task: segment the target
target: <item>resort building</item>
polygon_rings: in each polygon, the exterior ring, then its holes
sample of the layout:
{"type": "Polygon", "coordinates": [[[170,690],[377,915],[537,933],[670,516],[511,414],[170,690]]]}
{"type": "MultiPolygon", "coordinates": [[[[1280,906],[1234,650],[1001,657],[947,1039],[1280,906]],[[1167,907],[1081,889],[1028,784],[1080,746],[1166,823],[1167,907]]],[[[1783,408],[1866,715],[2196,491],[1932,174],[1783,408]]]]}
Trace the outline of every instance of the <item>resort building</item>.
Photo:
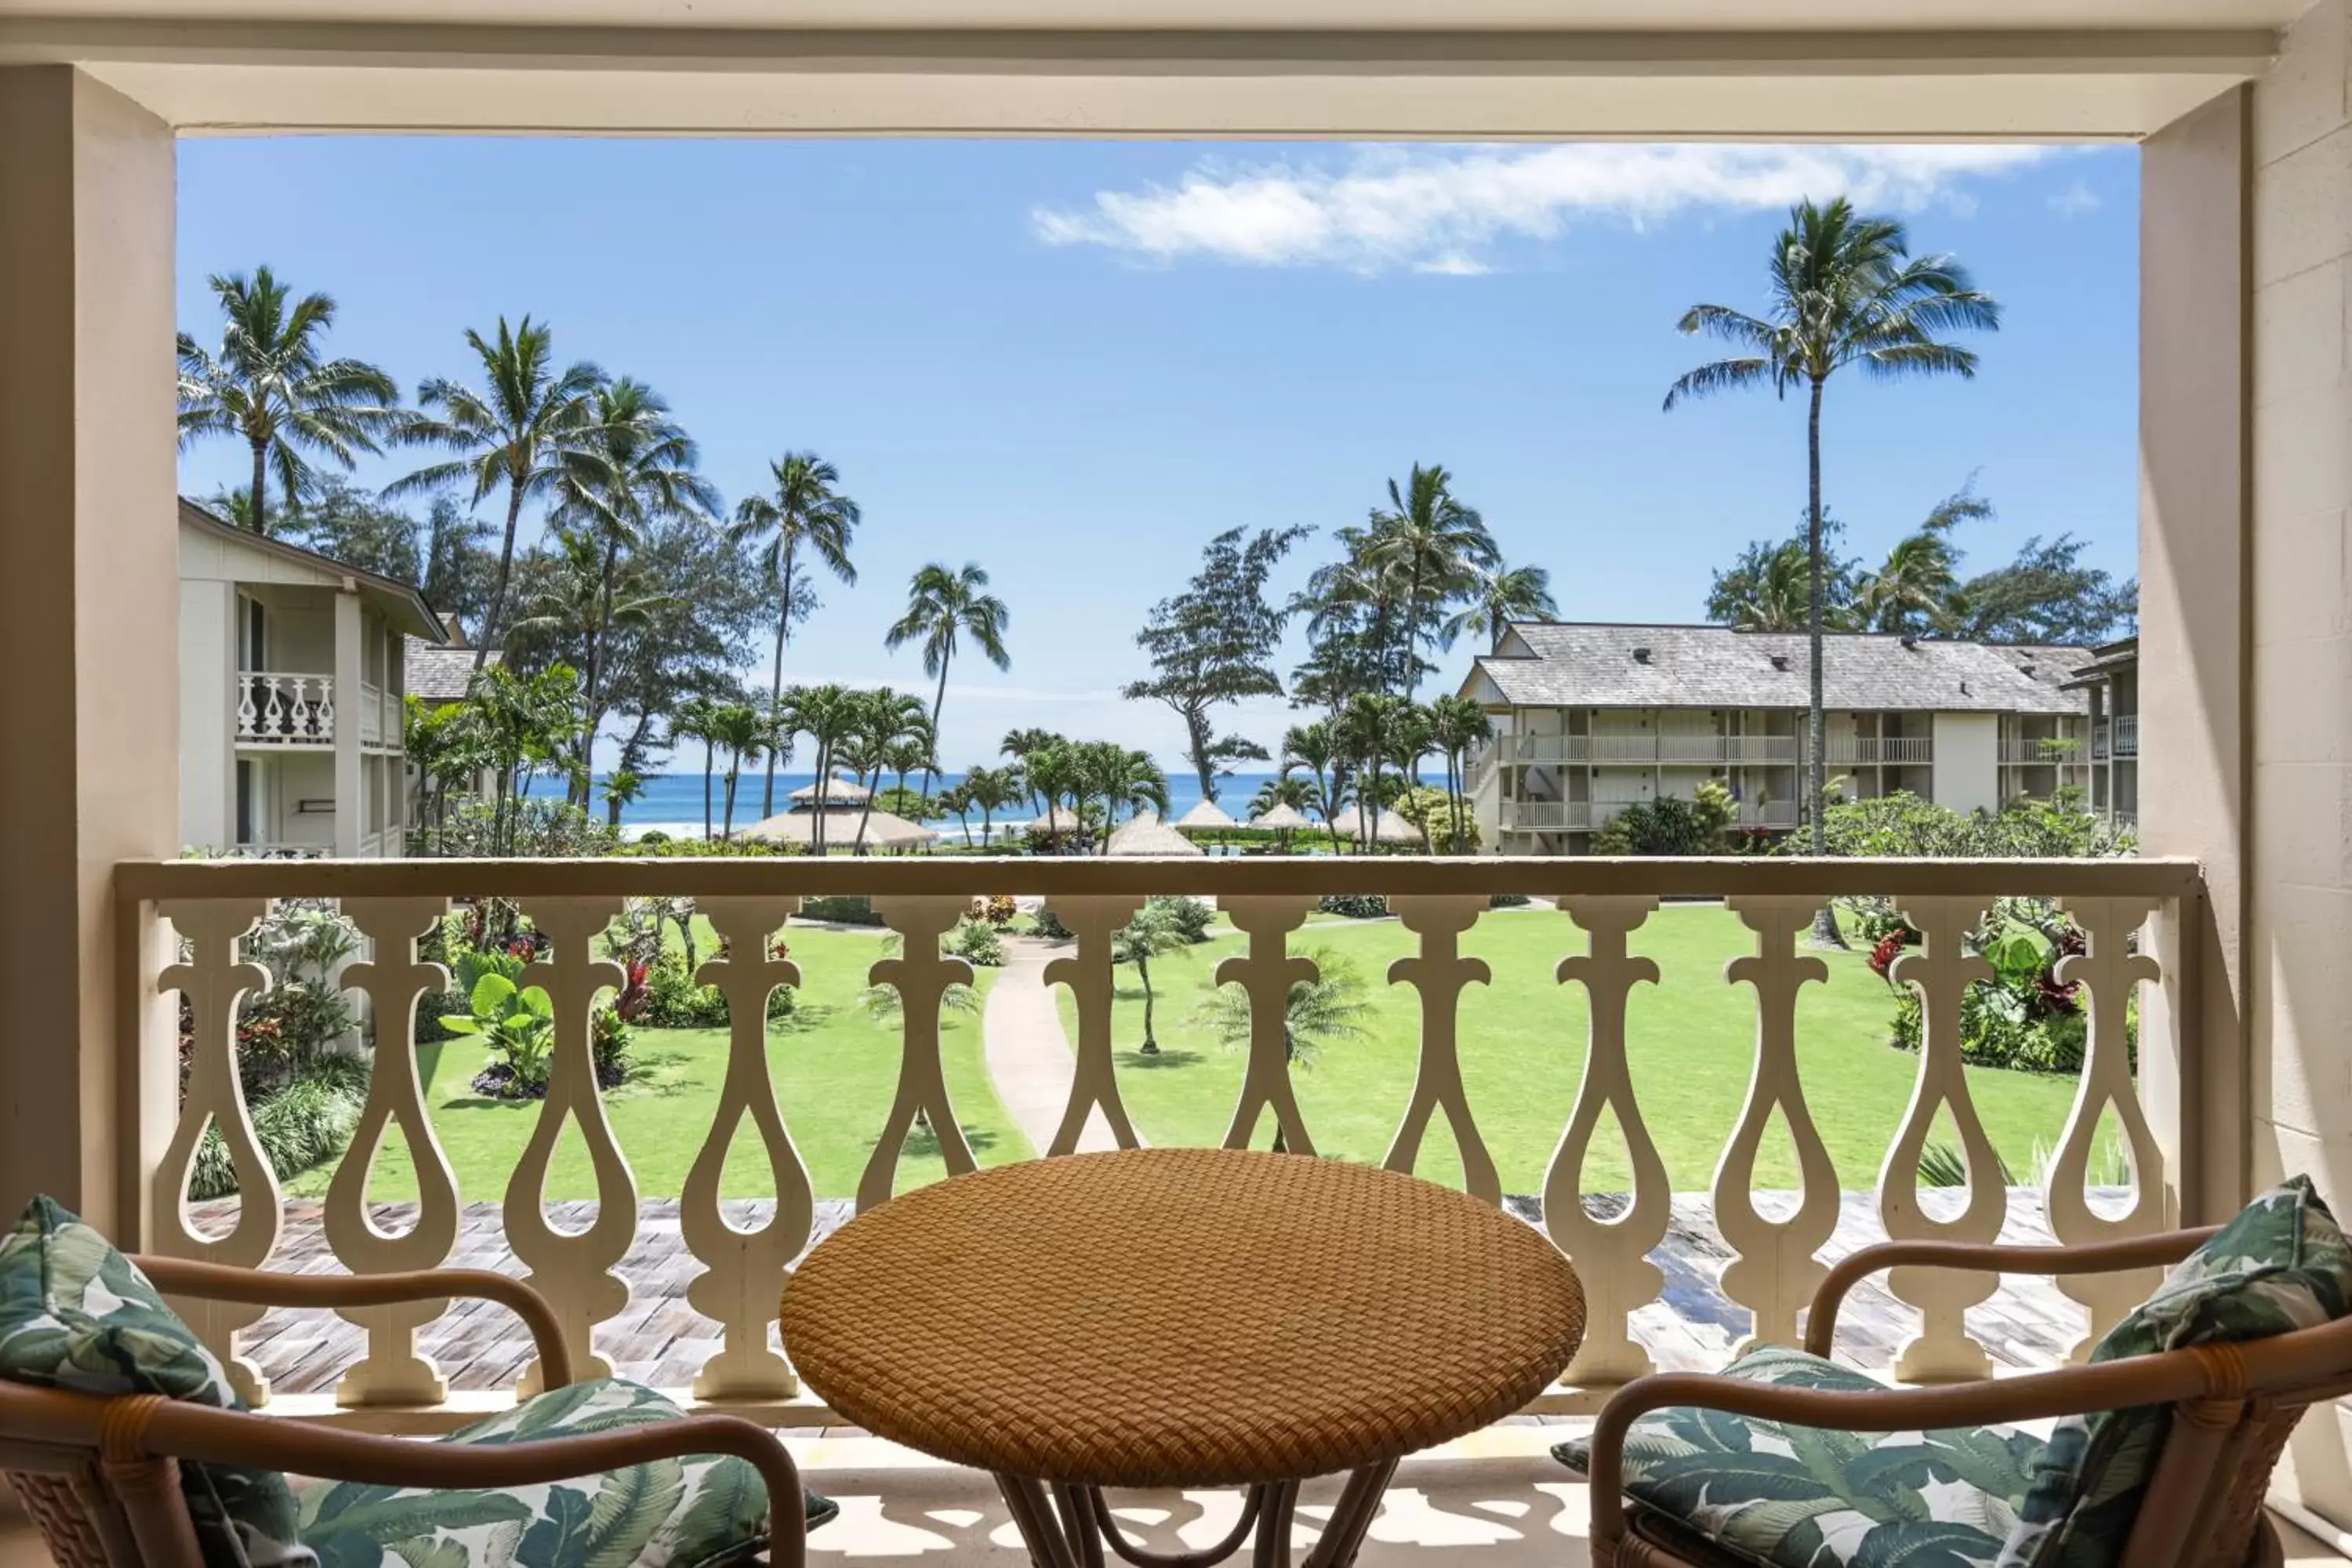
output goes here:
{"type": "MultiPolygon", "coordinates": [[[[1802,634],[1745,632],[1719,626],[1512,623],[1493,652],[1476,658],[1460,690],[1492,715],[1496,737],[1469,761],[1468,784],[1485,846],[1500,854],[1579,853],[1625,806],[1665,796],[1694,797],[1704,782],[1721,784],[1738,803],[1738,828],[1784,834],[1803,821],[1802,759],[1809,690],[1808,638],[1802,634]]],[[[1832,634],[1824,670],[1829,778],[1850,799],[1907,792],[1960,810],[1996,809],[2010,800],[2084,784],[2088,701],[2067,683],[2091,657],[2084,649],[1946,641],[1890,635],[1832,634]]]]}
{"type": "Polygon", "coordinates": [[[2089,705],[2089,733],[2087,801],[2093,810],[2121,826],[2137,827],[2138,795],[2138,648],[2137,637],[2100,646],[2067,685],[2086,694],[2089,705]]]}
{"type": "Polygon", "coordinates": [[[236,528],[184,499],[179,502],[180,838],[184,847],[210,854],[370,857],[401,855],[407,814],[402,723],[408,647],[446,640],[440,619],[414,588],[304,549],[236,528]]]}

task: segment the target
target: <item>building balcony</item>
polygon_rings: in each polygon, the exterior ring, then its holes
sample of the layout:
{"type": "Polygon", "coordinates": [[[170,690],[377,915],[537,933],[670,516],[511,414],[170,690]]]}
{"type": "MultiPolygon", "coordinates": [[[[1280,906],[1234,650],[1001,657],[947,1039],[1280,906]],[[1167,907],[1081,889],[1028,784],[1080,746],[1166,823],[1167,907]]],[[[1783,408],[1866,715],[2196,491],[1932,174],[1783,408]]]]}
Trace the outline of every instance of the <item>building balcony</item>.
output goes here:
{"type": "Polygon", "coordinates": [[[1479,766],[1488,766],[1490,758],[1504,764],[1541,765],[1565,763],[1601,765],[1699,766],[1793,765],[1800,758],[1798,740],[1789,736],[1637,735],[1517,735],[1501,737],[1480,756],[1479,766]]]}
{"type": "Polygon", "coordinates": [[[2136,758],[2137,752],[2137,722],[2136,714],[2118,715],[2113,721],[2112,742],[2114,756],[2118,759],[2136,758]]]}
{"type": "MultiPolygon", "coordinates": [[[[1247,932],[1217,971],[1246,994],[1283,994],[1321,895],[1386,893],[1414,962],[1382,972],[1418,993],[1420,1078],[1435,1098],[1398,1099],[1386,1164],[1459,1185],[1536,1226],[1576,1261],[1591,1323],[1568,1374],[1525,1407],[1539,1419],[1587,1415],[1622,1383],[1654,1370],[1718,1367],[1747,1335],[1787,1342],[1826,1259],[1891,1232],[2084,1243],[2162,1229],[2188,1170],[2181,1096],[2155,1091],[2138,1107],[2124,1022],[2134,989],[2162,979],[2169,925],[2201,892],[2193,862],[1696,859],[1642,863],[1271,857],[1159,861],[1060,859],[137,862],[116,870],[126,939],[121,1006],[146,1024],[126,1038],[122,1082],[170,1095],[181,1031],[144,1000],[167,984],[188,999],[194,1054],[184,1099],[135,1110],[163,1130],[136,1174],[157,1194],[151,1251],[303,1270],[384,1271],[454,1262],[524,1273],[554,1301],[577,1365],[640,1378],[709,1407],[800,1430],[835,1424],[774,1337],[777,1295],[792,1263],[834,1225],[890,1200],[899,1182],[1011,1157],[964,1137],[938,1025],[947,993],[972,972],[938,946],[982,891],[1041,897],[1077,936],[1058,947],[1082,1044],[1034,1085],[1065,1127],[1138,1089],[1113,1054],[1113,935],[1144,889],[1212,898],[1247,932]],[[204,1205],[178,1199],[207,1121],[218,1126],[240,1171],[266,1170],[232,1060],[239,940],[270,900],[336,898],[370,940],[375,960],[352,973],[373,1017],[404,1019],[441,976],[416,952],[454,899],[512,898],[551,942],[532,974],[552,998],[556,1032],[549,1098],[515,1112],[541,1125],[492,1188],[457,1186],[404,1047],[380,1050],[364,1116],[415,1168],[414,1201],[371,1205],[364,1173],[382,1155],[371,1136],[293,1203],[269,1179],[204,1205]],[[1890,897],[1926,937],[1906,961],[1927,1007],[1926,1038],[1957,1051],[1967,931],[2003,895],[2061,899],[2089,937],[2069,976],[2083,984],[2093,1030],[2066,1130],[2037,1186],[1923,1190],[1917,1155],[1940,1116],[1971,1127],[1979,1078],[1942,1057],[1918,1063],[1922,1092],[1874,1147],[1832,1157],[1811,1117],[1801,990],[1822,965],[1803,939],[1823,898],[1850,890],[1890,897]],[[727,945],[703,972],[738,1000],[724,1092],[694,1134],[712,1173],[745,1138],[773,1197],[722,1202],[717,1179],[647,1198],[608,1114],[589,1044],[596,998],[614,981],[600,941],[629,900],[692,897],[727,945]],[[903,947],[847,978],[898,992],[876,1046],[899,1056],[895,1093],[860,1141],[855,1193],[822,1199],[793,1146],[794,1097],[755,1116],[741,1093],[769,1099],[772,1037],[753,999],[803,976],[772,944],[805,892],[867,895],[903,947]],[[1627,1003],[1658,977],[1642,929],[1660,899],[1723,898],[1738,961],[1703,973],[1754,1016],[1754,1059],[1731,1064],[1740,1108],[1703,1137],[1721,1153],[1712,1193],[1673,1192],[1646,1121],[1673,1113],[1639,1097],[1628,1064],[1627,1003]],[[1578,1086],[1526,1086],[1564,1132],[1539,1180],[1502,1178],[1472,1098],[1484,1039],[1466,1018],[1460,953],[1486,921],[1542,933],[1537,966],[1492,980],[1537,985],[1592,1063],[1578,1086]],[[2079,1201],[2096,1182],[2093,1132],[2114,1101],[2129,1105],[2130,1185],[2079,1201]],[[547,1154],[559,1134],[583,1144],[593,1202],[549,1200],[547,1154]],[[1794,1191],[1755,1175],[1773,1123],[1792,1142],[1794,1191]],[[1487,912],[1494,893],[1539,894],[1557,907],[1487,912]],[[1443,1163],[1423,1148],[1438,1114],[1451,1126],[1443,1163]],[[1612,1118],[1624,1143],[1591,1136],[1612,1118]]],[[[510,1404],[529,1346],[495,1310],[471,1306],[341,1325],[222,1307],[196,1321],[247,1396],[265,1409],[409,1434],[449,1427],[510,1404]]],[[[2138,1299],[2139,1288],[2067,1297],[2048,1283],[2011,1280],[1985,1317],[1963,1292],[1871,1300],[1841,1333],[1844,1354],[1919,1381],[1954,1381],[2056,1363],[2138,1299]]],[[[1278,1119],[1293,1149],[1311,1148],[1316,1095],[1290,1096],[1295,1069],[1280,1027],[1258,1028],[1247,1047],[1241,1136],[1262,1147],[1278,1119]]],[[[877,1454],[865,1515],[986,1484],[877,1454]]],[[[1535,1445],[1515,1492],[1539,1512],[1463,1510],[1546,1541],[1568,1482],[1535,1445]]],[[[2186,1070],[2173,1009],[2137,1008],[2142,1079],[2173,1085],[2186,1070]]],[[[950,1550],[982,1513],[933,1520],[950,1550]]],[[[1413,1476],[1440,1472],[1407,1470],[1391,1508],[1412,1510],[1413,1476]]],[[[1104,1146],[1123,1111],[1077,1146],[1104,1146]]]]}
{"type": "Polygon", "coordinates": [[[330,674],[282,671],[244,671],[236,676],[235,715],[236,739],[239,746],[332,746],[336,720],[334,679],[330,674]]]}

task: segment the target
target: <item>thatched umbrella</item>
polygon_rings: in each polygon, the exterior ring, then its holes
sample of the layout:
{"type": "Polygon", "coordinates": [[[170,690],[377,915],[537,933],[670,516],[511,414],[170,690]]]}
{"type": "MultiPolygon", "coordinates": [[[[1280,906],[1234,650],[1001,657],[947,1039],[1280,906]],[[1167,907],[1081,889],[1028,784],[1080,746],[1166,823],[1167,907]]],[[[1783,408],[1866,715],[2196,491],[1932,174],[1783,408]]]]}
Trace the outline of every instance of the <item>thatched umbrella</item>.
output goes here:
{"type": "MultiPolygon", "coordinates": [[[[1424,842],[1422,833],[1391,806],[1381,810],[1371,822],[1371,841],[1378,844],[1420,846],[1424,842]]],[[[1334,826],[1349,841],[1360,844],[1365,840],[1363,805],[1360,803],[1335,819],[1334,826]]]]}
{"type": "Polygon", "coordinates": [[[1025,825],[1025,831],[1031,837],[1055,838],[1080,831],[1085,825],[1074,813],[1055,803],[1049,805],[1045,816],[1034,818],[1025,825]]]}
{"type": "Polygon", "coordinates": [[[858,783],[832,776],[819,783],[814,783],[790,793],[791,801],[808,805],[822,801],[830,806],[857,806],[866,804],[873,793],[858,783]]]}
{"type": "Polygon", "coordinates": [[[1286,803],[1277,803],[1273,806],[1250,820],[1246,826],[1255,829],[1287,832],[1313,829],[1316,826],[1310,818],[1286,803]]]}
{"type": "MultiPolygon", "coordinates": [[[[869,848],[894,849],[927,847],[940,837],[933,829],[879,809],[872,811],[865,820],[864,845],[869,848]]],[[[812,847],[818,813],[794,809],[765,819],[740,832],[740,837],[812,847]]],[[[854,810],[825,813],[825,846],[828,850],[855,847],[859,841],[859,816],[854,810]]]]}
{"type": "Polygon", "coordinates": [[[1212,832],[1233,830],[1242,826],[1212,800],[1202,799],[1172,825],[1180,832],[1212,832]]]}
{"type": "Polygon", "coordinates": [[[1143,812],[1113,832],[1107,848],[1110,856],[1140,857],[1199,857],[1205,852],[1172,826],[1161,821],[1155,813],[1143,812]]]}

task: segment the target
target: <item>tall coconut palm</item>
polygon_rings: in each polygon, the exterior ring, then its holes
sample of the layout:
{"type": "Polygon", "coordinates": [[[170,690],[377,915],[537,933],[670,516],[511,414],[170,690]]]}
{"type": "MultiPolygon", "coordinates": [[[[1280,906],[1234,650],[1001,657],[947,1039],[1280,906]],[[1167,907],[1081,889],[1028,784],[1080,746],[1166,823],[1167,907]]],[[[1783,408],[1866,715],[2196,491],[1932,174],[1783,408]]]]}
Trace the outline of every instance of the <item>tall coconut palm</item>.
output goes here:
{"type": "Polygon", "coordinates": [[[1350,699],[1333,722],[1333,737],[1342,754],[1362,770],[1362,784],[1359,786],[1357,820],[1364,848],[1369,849],[1374,823],[1383,804],[1381,783],[1384,766],[1395,757],[1410,705],[1403,699],[1389,694],[1360,693],[1350,699]]]}
{"type": "MultiPolygon", "coordinates": [[[[886,634],[886,647],[894,650],[910,642],[920,641],[924,673],[935,677],[937,685],[929,713],[934,734],[937,731],[949,668],[965,637],[999,670],[1009,668],[1009,656],[1003,641],[1010,613],[1001,599],[986,592],[989,574],[971,562],[957,570],[934,562],[917,570],[910,582],[907,610],[886,634]]],[[[931,774],[926,773],[925,788],[929,788],[931,774]]]]}
{"type": "MultiPolygon", "coordinates": [[[[1686,399],[1767,385],[1783,398],[1795,390],[1808,398],[1807,626],[1810,643],[1807,795],[1811,853],[1825,854],[1824,589],[1822,416],[1825,387],[1834,374],[1851,366],[1879,379],[1944,375],[1972,377],[1978,363],[1976,353],[1941,340],[1952,330],[1997,331],[2000,309],[1948,255],[1911,258],[1905,226],[1894,219],[1859,215],[1843,196],[1821,206],[1807,199],[1791,209],[1788,226],[1777,237],[1768,265],[1768,308],[1761,317],[1719,304],[1695,305],[1677,323],[1682,333],[1715,337],[1739,352],[1688,371],[1672,385],[1664,403],[1669,412],[1686,399]]],[[[1843,946],[1832,913],[1825,908],[1815,923],[1817,940],[1843,946]]]]}
{"type": "Polygon", "coordinates": [[[1473,573],[1495,570],[1500,563],[1499,552],[1480,514],[1452,493],[1452,478],[1442,465],[1414,465],[1402,489],[1394,479],[1388,481],[1389,509],[1373,511],[1365,547],[1366,564],[1402,585],[1401,608],[1402,696],[1410,700],[1418,683],[1423,639],[1438,636],[1438,611],[1444,604],[1459,598],[1473,581],[1473,573]]]}
{"type": "Polygon", "coordinates": [[[716,716],[719,704],[707,696],[695,696],[681,703],[670,717],[669,731],[673,742],[699,742],[703,746],[703,801],[705,811],[705,841],[712,839],[715,824],[713,805],[713,777],[717,742],[716,716]]]}
{"type": "Polygon", "coordinates": [[[769,731],[760,710],[745,703],[720,704],[712,716],[713,739],[729,752],[724,785],[724,812],[720,838],[730,839],[740,772],[745,760],[758,761],[765,746],[769,731]]]}
{"type": "Polygon", "coordinates": [[[1441,646],[1449,649],[1463,634],[1485,637],[1490,652],[1498,648],[1510,622],[1556,619],[1559,610],[1549,588],[1549,571],[1539,566],[1506,567],[1498,562],[1491,567],[1474,568],[1468,579],[1466,605],[1444,622],[1440,634],[1441,646]]]}
{"type": "MultiPolygon", "coordinates": [[[[772,490],[743,499],[735,510],[731,536],[760,547],[767,556],[770,580],[777,591],[778,613],[770,697],[772,704],[782,695],[782,667],[792,623],[799,610],[798,596],[804,592],[803,567],[823,566],[845,585],[855,585],[857,574],[847,552],[861,514],[856,502],[837,491],[838,469],[812,452],[790,452],[770,463],[772,490]]],[[[773,814],[775,758],[770,757],[763,791],[763,815],[773,814]]]]}
{"type": "Polygon", "coordinates": [[[861,702],[864,694],[836,683],[787,689],[779,700],[780,724],[791,732],[807,734],[814,744],[815,775],[819,791],[812,829],[812,852],[820,856],[825,852],[830,821],[829,787],[836,763],[844,760],[844,749],[852,745],[865,716],[861,702]]]}
{"type": "Polygon", "coordinates": [[[1451,848],[1458,853],[1465,847],[1464,820],[1465,763],[1467,752],[1492,736],[1494,728],[1491,717],[1475,700],[1455,694],[1446,694],[1434,699],[1429,707],[1431,742],[1444,757],[1451,822],[1451,848]]]}
{"type": "Polygon", "coordinates": [[[1319,721],[1290,727],[1283,736],[1281,774],[1286,780],[1303,771],[1307,775],[1303,809],[1312,809],[1322,818],[1335,851],[1340,847],[1336,814],[1347,804],[1346,758],[1336,737],[1331,721],[1319,721]]]}
{"type": "Polygon", "coordinates": [[[321,345],[336,317],[333,298],[317,291],[298,300],[266,265],[251,275],[213,276],[208,284],[226,318],[219,349],[209,353],[184,331],[177,335],[179,442],[212,434],[247,441],[251,452],[251,481],[242,524],[268,535],[268,480],[274,470],[289,513],[310,489],[313,476],[305,453],[322,455],[350,471],[359,452],[373,453],[398,421],[396,383],[383,370],[356,359],[325,359],[321,345]]]}
{"type": "Polygon", "coordinates": [[[554,368],[551,331],[526,316],[513,328],[501,315],[493,339],[469,328],[464,338],[482,365],[483,382],[479,389],[444,377],[428,379],[418,388],[418,401],[427,411],[405,422],[397,434],[404,443],[448,449],[460,455],[425,467],[386,488],[387,496],[457,484],[470,487],[473,504],[506,488],[506,520],[497,574],[474,656],[478,671],[505,632],[509,591],[520,518],[527,501],[553,495],[578,466],[593,427],[596,391],[604,382],[604,373],[591,362],[576,362],[559,372],[554,368]]]}
{"type": "Polygon", "coordinates": [[[718,489],[699,474],[699,447],[671,415],[667,402],[643,382],[625,377],[598,386],[593,394],[578,458],[562,482],[555,521],[594,537],[600,546],[599,611],[584,649],[585,700],[592,726],[601,720],[610,668],[616,582],[627,552],[641,549],[648,523],[666,519],[711,520],[720,504],[718,489]]]}

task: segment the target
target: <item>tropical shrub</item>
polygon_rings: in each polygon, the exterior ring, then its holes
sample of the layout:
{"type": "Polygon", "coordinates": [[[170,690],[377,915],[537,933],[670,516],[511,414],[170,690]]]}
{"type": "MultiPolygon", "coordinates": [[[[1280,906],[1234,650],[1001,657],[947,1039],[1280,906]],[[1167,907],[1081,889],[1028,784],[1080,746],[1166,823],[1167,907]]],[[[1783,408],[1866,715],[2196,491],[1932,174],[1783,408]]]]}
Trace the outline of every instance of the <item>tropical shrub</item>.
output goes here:
{"type": "Polygon", "coordinates": [[[1428,846],[1436,853],[1475,854],[1482,841],[1473,808],[1467,799],[1461,801],[1459,832],[1456,836],[1454,802],[1446,791],[1428,784],[1412,787],[1396,801],[1394,808],[1404,820],[1420,829],[1428,846]]]}
{"type": "Polygon", "coordinates": [[[1737,816],[1737,804],[1723,785],[1710,779],[1700,784],[1693,799],[1668,795],[1623,806],[1594,837],[1595,854],[1622,857],[1705,856],[1720,852],[1725,846],[1725,831],[1737,816]]]}
{"type": "Polygon", "coordinates": [[[1326,895],[1318,901],[1320,911],[1350,919],[1373,919],[1384,917],[1389,913],[1386,896],[1375,894],[1326,895]]]}
{"type": "Polygon", "coordinates": [[[505,973],[485,966],[468,991],[468,1014],[445,1018],[443,1027],[457,1035],[479,1037],[494,1054],[491,1060],[473,1082],[475,1091],[498,1099],[537,1099],[544,1096],[554,1034],[552,1000],[542,987],[519,985],[505,973]]]}
{"type": "Polygon", "coordinates": [[[1055,915],[1050,907],[1041,906],[1032,917],[1032,929],[1034,935],[1053,941],[1073,941],[1076,934],[1055,915]]]}
{"type": "Polygon", "coordinates": [[[804,900],[801,911],[802,918],[812,921],[856,925],[880,927],[886,922],[872,910],[869,898],[862,895],[845,895],[808,899],[804,900]]]}
{"type": "MultiPolygon", "coordinates": [[[[348,1144],[365,1101],[370,1068],[364,1058],[341,1053],[328,1053],[301,1064],[291,1077],[250,1109],[250,1116],[260,1150],[281,1182],[337,1156],[348,1144]]],[[[235,1170],[217,1126],[208,1127],[200,1142],[189,1180],[189,1195],[196,1201],[228,1196],[239,1190],[235,1170]]]]}
{"type": "Polygon", "coordinates": [[[435,1043],[452,1037],[442,1022],[449,1016],[471,1015],[470,1001],[463,993],[453,987],[423,993],[416,1002],[414,1040],[416,1044],[435,1043]]]}
{"type": "Polygon", "coordinates": [[[575,805],[556,800],[526,798],[501,807],[490,802],[471,802],[458,808],[440,826],[417,827],[408,834],[409,854],[418,857],[592,858],[614,853],[622,847],[618,832],[605,821],[575,805]]]}
{"type": "MultiPolygon", "coordinates": [[[[2073,1076],[2080,1072],[2087,1045],[2087,1020],[2083,1012],[2080,983],[2061,983],[2054,971],[2064,957],[2084,952],[2084,934],[2059,914],[2045,930],[2012,915],[2000,918],[1969,941],[1994,967],[1994,979],[1969,985],[1961,995],[1960,1037],[1963,1059],[1971,1065],[2073,1076]]],[[[1916,1051],[1923,1040],[1922,1004],[1915,991],[1901,987],[1891,1039],[1897,1048],[1916,1051]]],[[[1894,984],[1890,973],[1893,958],[1917,937],[1902,928],[1882,934],[1870,953],[1871,967],[1894,984]]]]}
{"type": "Polygon", "coordinates": [[[1202,900],[1190,896],[1153,896],[1147,900],[1147,908],[1162,911],[1166,919],[1188,944],[1196,944],[1209,940],[1209,929],[1216,912],[1202,900]]]}
{"type": "Polygon", "coordinates": [[[1001,931],[1010,926],[1018,912],[1014,896],[1008,894],[977,897],[972,903],[971,918],[985,921],[1001,931]]]}
{"type": "Polygon", "coordinates": [[[629,1071],[629,1048],[632,1037],[631,1027],[616,1006],[599,1006],[591,1015],[592,1058],[600,1089],[612,1089],[625,1081],[629,1071]]]}
{"type": "Polygon", "coordinates": [[[1004,961],[1002,939],[996,927],[987,921],[966,918],[942,942],[942,952],[962,958],[977,966],[991,967],[1001,966],[1004,961]]]}
{"type": "Polygon", "coordinates": [[[726,1026],[730,1016],[726,996],[717,986],[697,985],[681,955],[664,952],[648,969],[646,984],[648,997],[641,1021],[650,1028],[704,1028],[726,1026]]]}
{"type": "Polygon", "coordinates": [[[1491,895],[1487,903],[1490,909],[1519,908],[1528,906],[1531,901],[1529,896],[1519,893],[1499,892],[1491,895]]]}

